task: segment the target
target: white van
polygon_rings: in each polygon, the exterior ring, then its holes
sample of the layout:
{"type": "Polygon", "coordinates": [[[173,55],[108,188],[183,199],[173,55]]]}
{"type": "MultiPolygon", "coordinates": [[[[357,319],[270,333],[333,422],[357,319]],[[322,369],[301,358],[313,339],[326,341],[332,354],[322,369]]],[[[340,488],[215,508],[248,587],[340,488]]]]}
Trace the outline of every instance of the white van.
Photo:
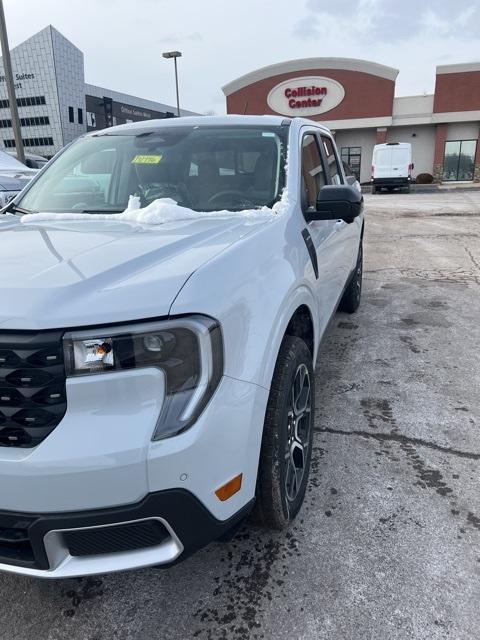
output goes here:
{"type": "Polygon", "coordinates": [[[390,192],[394,188],[399,188],[406,187],[409,192],[412,178],[411,173],[414,167],[412,160],[412,151],[410,143],[391,142],[393,143],[376,144],[373,151],[371,184],[373,195],[383,188],[387,188],[390,192]]]}

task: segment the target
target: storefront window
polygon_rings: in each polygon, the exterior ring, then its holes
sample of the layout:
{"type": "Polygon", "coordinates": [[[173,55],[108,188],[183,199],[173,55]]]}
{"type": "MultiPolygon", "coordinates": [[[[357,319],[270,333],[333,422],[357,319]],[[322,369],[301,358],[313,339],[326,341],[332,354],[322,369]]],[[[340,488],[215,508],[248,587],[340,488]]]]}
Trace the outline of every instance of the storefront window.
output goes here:
{"type": "Polygon", "coordinates": [[[361,167],[361,147],[341,147],[341,158],[343,162],[349,165],[358,181],[360,181],[361,167]]]}
{"type": "Polygon", "coordinates": [[[477,140],[465,140],[463,141],[447,141],[445,144],[445,149],[443,179],[445,181],[472,181],[474,174],[474,165],[477,140]]]}

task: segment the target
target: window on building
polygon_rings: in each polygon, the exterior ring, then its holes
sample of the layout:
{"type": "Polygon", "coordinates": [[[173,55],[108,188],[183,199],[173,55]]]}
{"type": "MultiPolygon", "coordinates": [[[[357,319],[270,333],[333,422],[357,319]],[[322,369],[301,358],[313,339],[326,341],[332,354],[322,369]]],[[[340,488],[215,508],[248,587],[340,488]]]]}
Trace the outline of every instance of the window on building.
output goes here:
{"type": "Polygon", "coordinates": [[[74,123],[74,110],[72,106],[68,107],[69,118],[69,122],[72,123],[74,123]]]}
{"type": "MultiPolygon", "coordinates": [[[[50,124],[48,116],[37,116],[33,117],[20,118],[20,123],[22,127],[35,126],[49,125],[50,124]]],[[[12,126],[12,122],[11,119],[2,119],[0,122],[0,128],[8,128],[12,126]]]]}
{"type": "Polygon", "coordinates": [[[78,124],[83,124],[83,112],[82,108],[78,108],[78,124]]]}
{"type": "Polygon", "coordinates": [[[322,135],[322,140],[329,169],[330,177],[332,184],[342,184],[342,174],[340,168],[339,162],[335,152],[333,144],[330,138],[322,135]]]}
{"type": "Polygon", "coordinates": [[[341,147],[341,158],[343,162],[350,166],[351,169],[357,180],[360,181],[361,169],[361,147],[341,147]]]}
{"type": "Polygon", "coordinates": [[[322,186],[326,184],[325,172],[317,138],[314,134],[307,134],[303,137],[302,144],[302,201],[303,209],[305,210],[311,207],[315,207],[318,194],[322,186]]]}
{"type": "Polygon", "coordinates": [[[445,144],[443,179],[445,181],[472,181],[474,176],[474,168],[477,140],[463,140],[461,141],[447,141],[445,144]]]}
{"type": "Polygon", "coordinates": [[[86,115],[86,119],[87,127],[90,127],[95,128],[96,126],[96,114],[93,112],[88,112],[87,110],[86,115]]]}
{"type": "MultiPolygon", "coordinates": [[[[33,96],[31,97],[27,97],[17,98],[17,106],[20,107],[32,106],[41,105],[46,105],[45,96],[33,96]]],[[[9,103],[8,99],[2,99],[0,102],[0,108],[9,108],[9,103]]]]}
{"type": "Polygon", "coordinates": [[[50,124],[48,116],[36,116],[32,117],[22,118],[20,120],[21,126],[37,126],[48,125],[50,124]]]}
{"type": "MultiPolygon", "coordinates": [[[[29,138],[23,139],[24,146],[30,147],[49,146],[53,146],[54,142],[52,137],[38,137],[36,138],[29,138]]],[[[14,139],[5,139],[4,142],[6,148],[15,148],[16,144],[14,139]]]]}

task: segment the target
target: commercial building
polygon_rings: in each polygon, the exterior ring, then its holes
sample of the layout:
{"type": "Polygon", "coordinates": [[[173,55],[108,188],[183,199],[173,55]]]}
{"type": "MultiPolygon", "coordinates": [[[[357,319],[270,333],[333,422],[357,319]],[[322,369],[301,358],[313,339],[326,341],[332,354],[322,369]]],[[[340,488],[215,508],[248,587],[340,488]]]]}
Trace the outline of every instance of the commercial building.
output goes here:
{"type": "MultiPolygon", "coordinates": [[[[84,83],[84,54],[52,26],[48,26],[11,50],[11,54],[16,94],[25,151],[51,157],[66,144],[85,132],[117,124],[148,119],[172,117],[176,114],[176,107],[136,97],[84,83]]],[[[6,149],[14,149],[15,143],[11,125],[9,104],[2,61],[0,57],[0,139],[6,149]]],[[[181,110],[181,115],[195,115],[190,111],[181,110]]]]}
{"type": "Polygon", "coordinates": [[[398,73],[396,69],[364,60],[337,58],[311,58],[290,61],[262,68],[242,76],[223,87],[226,98],[228,113],[247,114],[277,114],[307,117],[324,123],[334,132],[342,157],[352,168],[362,182],[370,181],[372,153],[374,144],[388,142],[411,142],[414,166],[413,176],[423,173],[431,173],[436,181],[480,181],[480,153],[479,134],[480,112],[480,62],[436,67],[435,92],[430,95],[395,97],[395,84],[398,73]]]}

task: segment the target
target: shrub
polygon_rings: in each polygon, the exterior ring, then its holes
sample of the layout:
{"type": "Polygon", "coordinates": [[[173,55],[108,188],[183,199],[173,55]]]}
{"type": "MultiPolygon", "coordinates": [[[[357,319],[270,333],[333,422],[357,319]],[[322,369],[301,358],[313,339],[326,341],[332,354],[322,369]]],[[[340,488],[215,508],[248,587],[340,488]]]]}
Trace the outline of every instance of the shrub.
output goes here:
{"type": "Polygon", "coordinates": [[[433,183],[433,177],[434,176],[429,173],[421,173],[417,175],[416,179],[416,183],[419,184],[429,184],[433,183]]]}

